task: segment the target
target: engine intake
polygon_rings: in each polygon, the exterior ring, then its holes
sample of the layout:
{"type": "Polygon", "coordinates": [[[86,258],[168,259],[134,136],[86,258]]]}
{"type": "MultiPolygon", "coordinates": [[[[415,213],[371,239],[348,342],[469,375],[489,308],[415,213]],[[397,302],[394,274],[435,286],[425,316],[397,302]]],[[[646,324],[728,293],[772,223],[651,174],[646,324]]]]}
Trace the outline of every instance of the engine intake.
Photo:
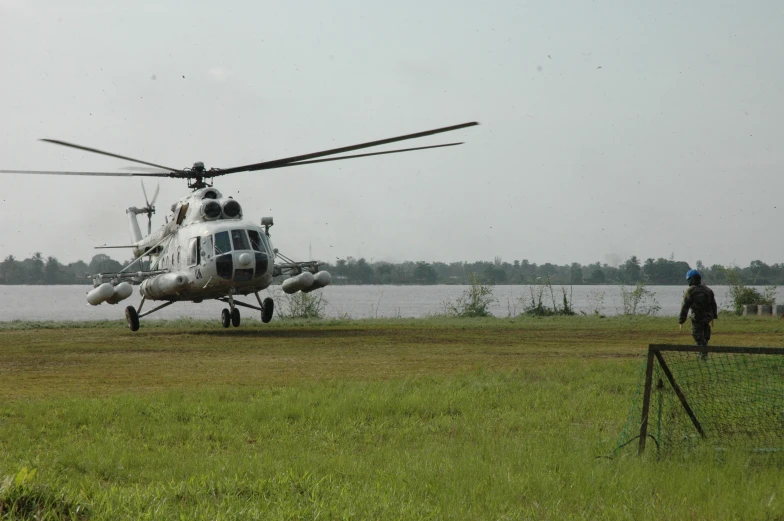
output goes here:
{"type": "Polygon", "coordinates": [[[226,218],[234,219],[235,218],[241,218],[242,212],[241,206],[236,200],[230,199],[223,203],[223,213],[226,218]]]}
{"type": "Polygon", "coordinates": [[[219,218],[221,215],[221,208],[220,203],[214,200],[208,200],[203,203],[201,207],[201,215],[207,220],[213,220],[219,218]]]}

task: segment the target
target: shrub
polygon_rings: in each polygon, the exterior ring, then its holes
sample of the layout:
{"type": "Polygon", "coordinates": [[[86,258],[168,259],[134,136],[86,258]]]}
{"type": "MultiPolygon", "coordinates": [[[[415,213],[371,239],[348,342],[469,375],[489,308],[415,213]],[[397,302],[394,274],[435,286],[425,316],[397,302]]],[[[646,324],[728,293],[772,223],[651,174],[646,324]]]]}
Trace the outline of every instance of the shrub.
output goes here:
{"type": "Polygon", "coordinates": [[[627,316],[642,315],[655,315],[662,309],[655,297],[655,293],[648,288],[645,281],[641,280],[636,283],[634,289],[629,290],[625,285],[621,285],[621,292],[623,308],[622,314],[627,316]]]}
{"type": "Polygon", "coordinates": [[[297,292],[290,295],[278,291],[272,295],[275,302],[275,309],[279,318],[284,319],[320,319],[325,317],[325,312],[328,302],[321,292],[313,292],[307,293],[297,292]]]}
{"type": "Polygon", "coordinates": [[[522,315],[537,316],[547,316],[562,315],[571,316],[576,314],[573,309],[572,304],[572,295],[570,290],[568,295],[565,287],[561,286],[562,301],[560,305],[556,302],[555,292],[548,276],[544,285],[528,287],[530,301],[520,298],[520,302],[523,308],[522,315]],[[549,293],[552,306],[545,304],[543,300],[545,293],[549,293]]]}
{"type": "Polygon", "coordinates": [[[737,268],[734,267],[723,270],[726,278],[726,283],[729,287],[730,310],[737,315],[742,315],[743,305],[752,304],[758,304],[773,305],[775,301],[776,286],[767,286],[763,294],[755,288],[745,286],[742,281],[740,272],[737,268]]]}
{"type": "Polygon", "coordinates": [[[470,285],[454,302],[448,301],[444,302],[444,307],[447,315],[451,316],[466,317],[483,317],[492,316],[489,308],[496,300],[493,294],[493,290],[491,286],[480,283],[476,273],[469,273],[469,279],[470,285]]]}

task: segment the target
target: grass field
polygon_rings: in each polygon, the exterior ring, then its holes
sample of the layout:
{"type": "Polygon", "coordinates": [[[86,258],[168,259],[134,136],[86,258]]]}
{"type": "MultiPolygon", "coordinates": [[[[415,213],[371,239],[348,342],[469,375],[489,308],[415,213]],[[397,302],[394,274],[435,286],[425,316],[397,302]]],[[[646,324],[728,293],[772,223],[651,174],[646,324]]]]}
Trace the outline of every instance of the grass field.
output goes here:
{"type": "MultiPolygon", "coordinates": [[[[58,324],[0,323],[0,517],[39,519],[753,519],[784,519],[784,481],[779,461],[739,454],[657,458],[654,450],[641,457],[626,449],[609,459],[625,422],[648,343],[691,343],[673,318],[563,318],[378,320],[248,323],[234,330],[203,322],[147,322],[134,334],[118,322],[58,324]]],[[[713,344],[781,347],[784,320],[726,318],[717,322],[713,344]]]]}

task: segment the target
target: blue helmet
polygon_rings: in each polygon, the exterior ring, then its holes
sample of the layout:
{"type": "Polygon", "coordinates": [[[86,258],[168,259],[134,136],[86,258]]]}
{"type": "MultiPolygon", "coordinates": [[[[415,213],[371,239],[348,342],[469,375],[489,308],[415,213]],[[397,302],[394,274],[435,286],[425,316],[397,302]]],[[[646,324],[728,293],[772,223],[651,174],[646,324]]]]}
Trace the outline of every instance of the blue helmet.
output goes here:
{"type": "Polygon", "coordinates": [[[693,278],[701,278],[701,275],[697,270],[691,269],[686,273],[686,279],[687,281],[693,278]]]}

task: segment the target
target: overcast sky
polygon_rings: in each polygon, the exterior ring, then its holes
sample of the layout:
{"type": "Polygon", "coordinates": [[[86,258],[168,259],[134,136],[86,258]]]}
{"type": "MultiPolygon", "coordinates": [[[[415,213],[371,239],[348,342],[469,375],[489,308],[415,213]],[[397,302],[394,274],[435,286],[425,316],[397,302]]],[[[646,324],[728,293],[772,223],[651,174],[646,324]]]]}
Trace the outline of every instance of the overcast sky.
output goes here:
{"type": "MultiPolygon", "coordinates": [[[[130,163],[39,142],[39,138],[59,139],[175,167],[186,167],[197,161],[224,168],[475,120],[481,126],[407,143],[414,146],[464,140],[458,147],[235,175],[217,179],[215,187],[241,201],[247,219],[273,215],[272,243],[291,258],[332,260],[349,256],[392,261],[527,260],[560,264],[621,261],[632,255],[712,263],[784,262],[784,243],[778,230],[784,214],[784,95],[784,6],[781,2],[651,1],[420,1],[136,2],[0,0],[0,169],[71,170],[118,170],[130,163]]],[[[92,258],[94,245],[129,243],[126,207],[144,204],[139,179],[3,175],[0,202],[0,256],[29,257],[35,250],[67,262],[92,258]]],[[[183,180],[162,179],[154,225],[161,224],[170,204],[189,192],[183,180]]],[[[117,259],[131,258],[119,249],[109,251],[117,259]]]]}

